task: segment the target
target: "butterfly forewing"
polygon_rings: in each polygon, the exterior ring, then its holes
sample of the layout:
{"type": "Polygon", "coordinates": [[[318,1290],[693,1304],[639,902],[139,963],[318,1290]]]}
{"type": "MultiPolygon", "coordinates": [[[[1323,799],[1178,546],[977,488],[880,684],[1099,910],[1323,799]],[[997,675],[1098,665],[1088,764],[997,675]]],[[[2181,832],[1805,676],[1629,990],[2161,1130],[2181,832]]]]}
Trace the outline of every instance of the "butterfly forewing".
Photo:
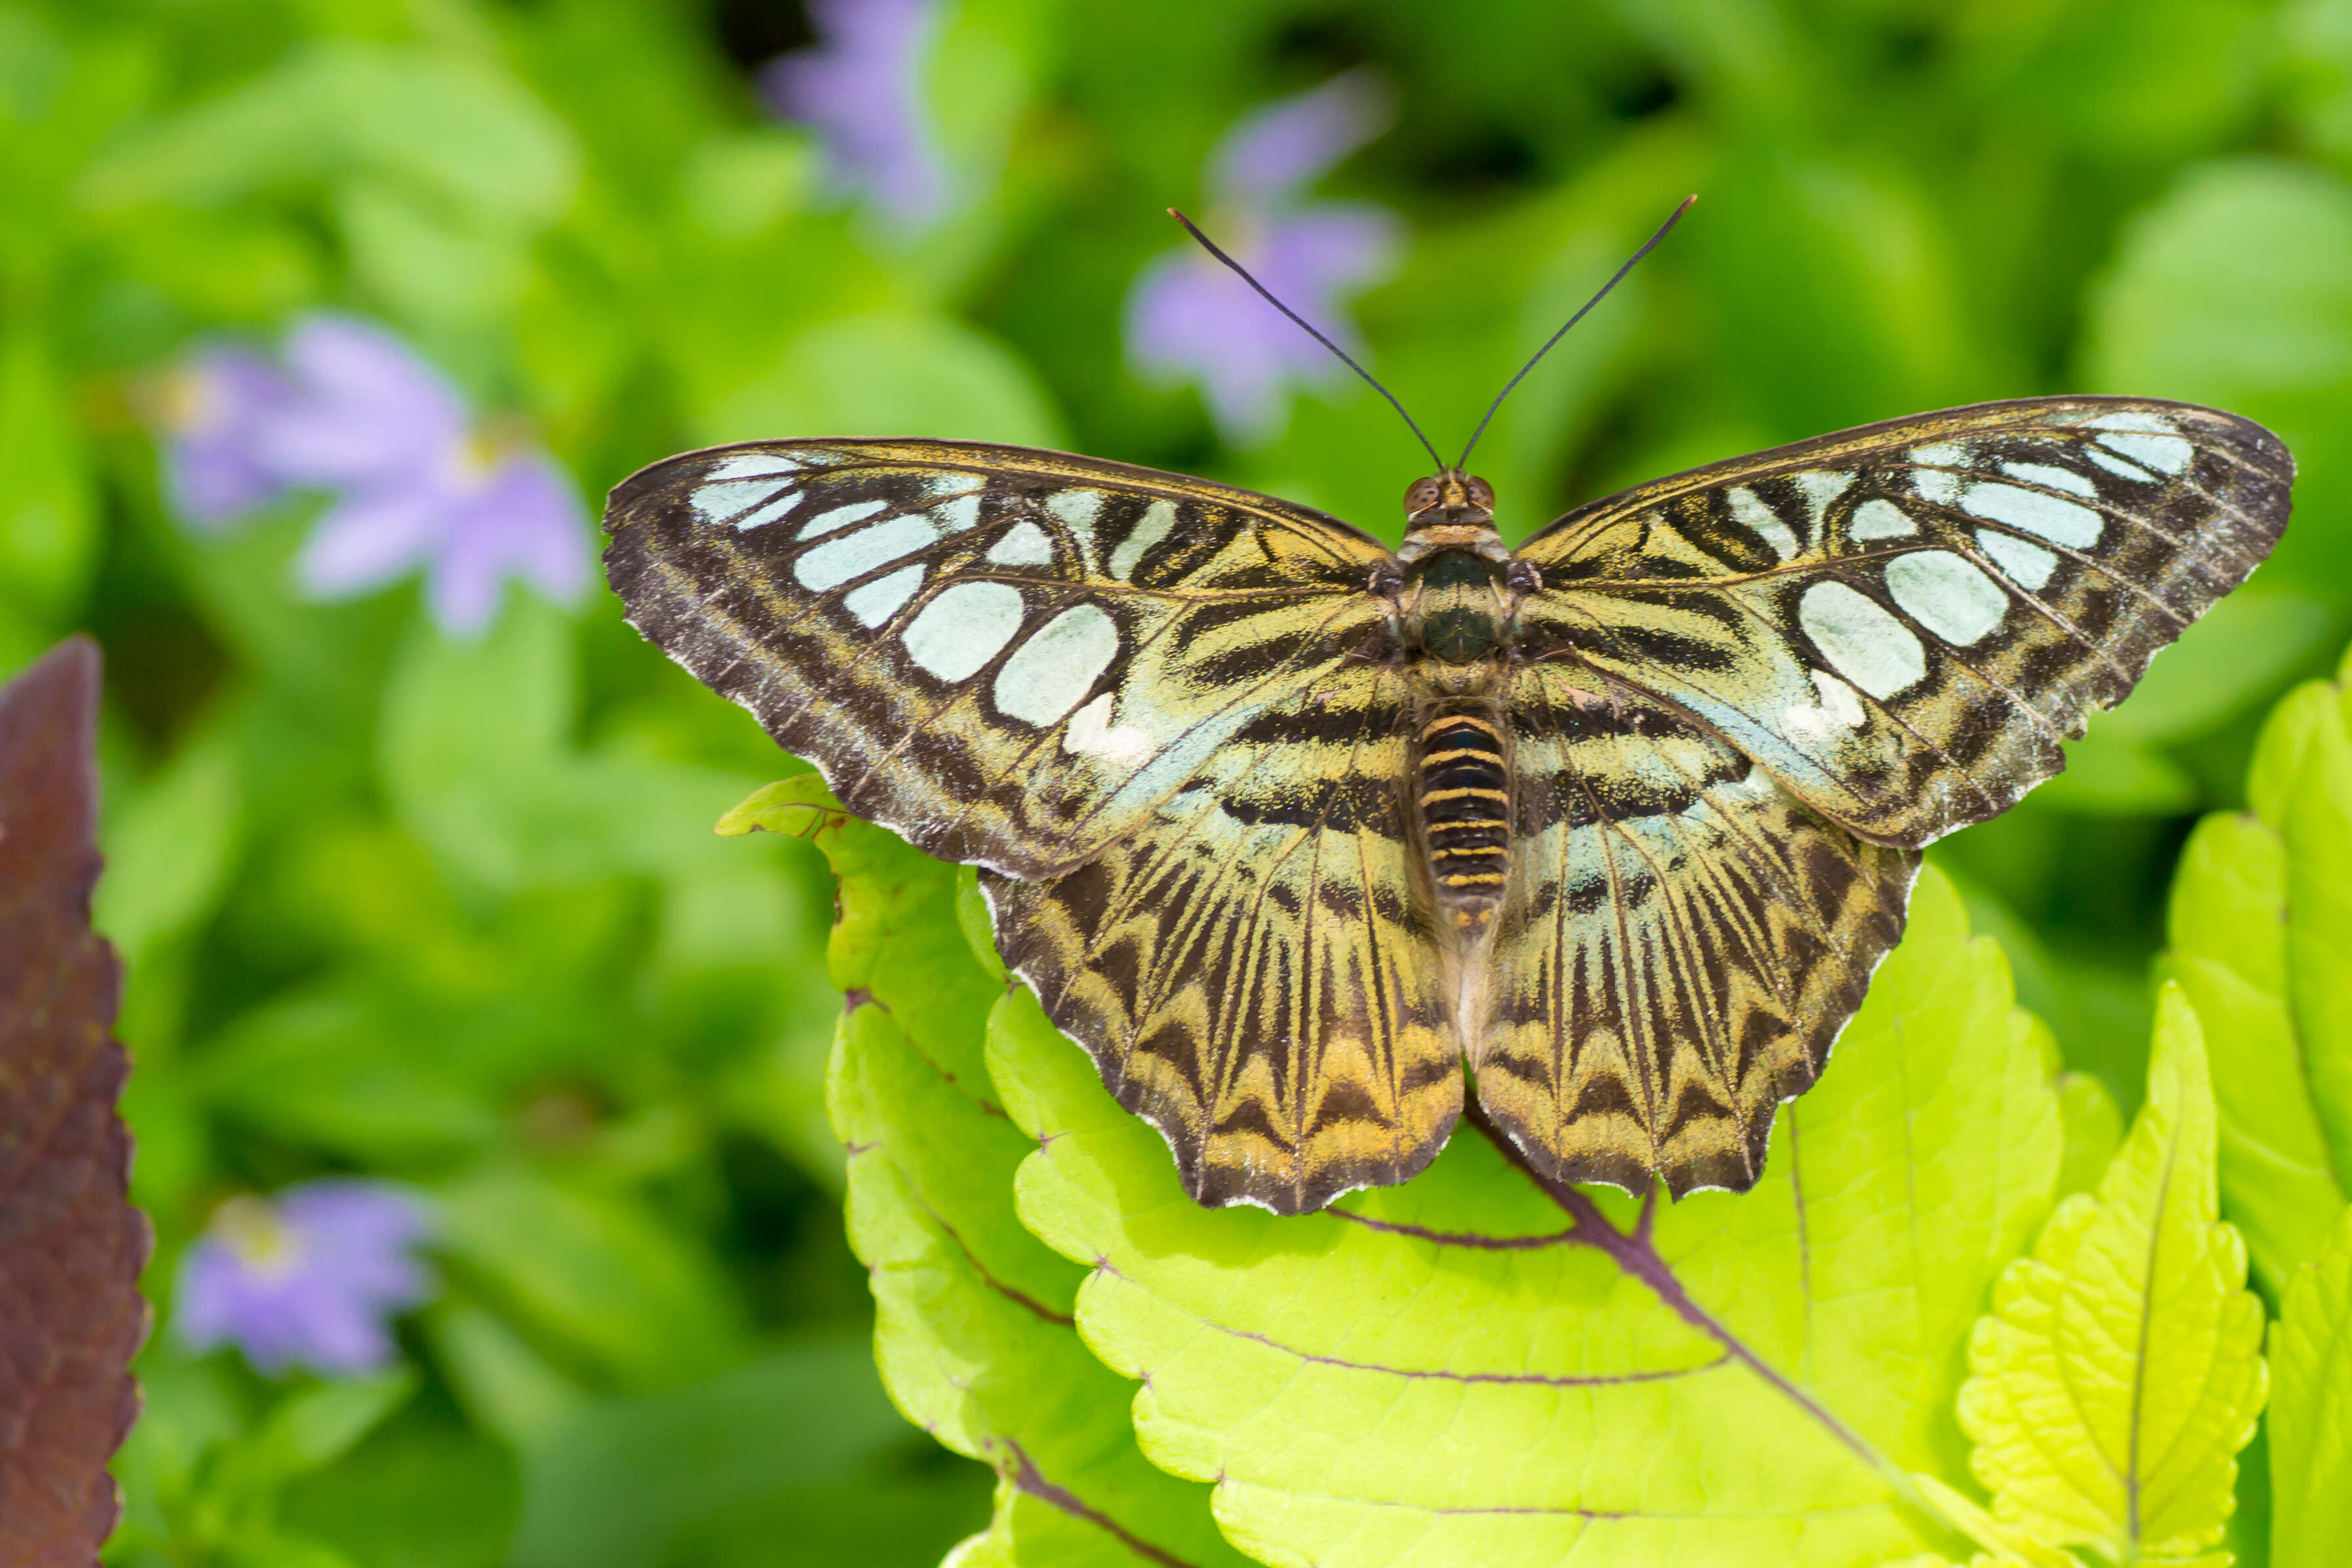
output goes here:
{"type": "Polygon", "coordinates": [[[636,626],[709,685],[751,710],[782,746],[816,763],[845,805],[937,855],[1030,878],[1059,874],[1143,822],[1265,703],[1287,701],[1381,626],[1381,605],[1363,592],[1365,574],[1386,552],[1338,521],[1267,499],[1174,476],[1028,449],[941,442],[765,443],[688,455],[652,466],[616,489],[608,514],[608,571],[636,626]]]}
{"type": "Polygon", "coordinates": [[[1862,428],[1694,471],[1597,501],[1563,518],[1525,548],[1546,584],[1523,611],[1528,658],[1575,661],[1672,706],[1751,757],[1815,809],[1873,840],[1915,846],[2002,810],[2063,764],[2057,742],[2081,733],[2085,713],[2121,700],[2153,656],[2265,556],[2284,527],[2293,464],[2274,437],[2246,420],[2187,405],[2110,398],[2052,398],[1988,405],[1862,428]]]}

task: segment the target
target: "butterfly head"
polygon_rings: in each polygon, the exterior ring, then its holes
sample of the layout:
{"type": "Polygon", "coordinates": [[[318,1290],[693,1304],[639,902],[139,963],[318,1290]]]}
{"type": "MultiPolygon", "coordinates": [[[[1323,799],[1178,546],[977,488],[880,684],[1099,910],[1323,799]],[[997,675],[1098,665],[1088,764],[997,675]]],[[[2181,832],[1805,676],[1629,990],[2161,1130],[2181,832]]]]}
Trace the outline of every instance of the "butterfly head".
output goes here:
{"type": "Polygon", "coordinates": [[[1451,468],[1417,480],[1405,491],[1404,503],[1409,527],[1416,531],[1430,525],[1469,525],[1491,528],[1494,500],[1493,489],[1487,480],[1451,468]]]}
{"type": "Polygon", "coordinates": [[[1401,563],[1411,563],[1442,550],[1466,548],[1496,559],[1506,556],[1493,521],[1494,491],[1486,480],[1451,468],[1416,481],[1408,489],[1403,500],[1409,531],[1397,557],[1401,563]]]}

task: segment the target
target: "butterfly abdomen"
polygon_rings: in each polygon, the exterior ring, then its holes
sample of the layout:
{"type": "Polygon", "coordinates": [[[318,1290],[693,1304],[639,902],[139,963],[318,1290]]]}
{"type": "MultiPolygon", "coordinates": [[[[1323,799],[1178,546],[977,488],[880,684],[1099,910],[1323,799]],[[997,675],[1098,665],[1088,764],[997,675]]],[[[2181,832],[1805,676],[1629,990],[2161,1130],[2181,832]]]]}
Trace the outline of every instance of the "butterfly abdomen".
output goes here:
{"type": "Polygon", "coordinates": [[[1505,899],[1509,858],[1509,788],[1501,730],[1492,710],[1483,704],[1475,710],[1440,710],[1429,715],[1420,731],[1416,803],[1436,901],[1449,923],[1466,931],[1481,930],[1505,899]]]}

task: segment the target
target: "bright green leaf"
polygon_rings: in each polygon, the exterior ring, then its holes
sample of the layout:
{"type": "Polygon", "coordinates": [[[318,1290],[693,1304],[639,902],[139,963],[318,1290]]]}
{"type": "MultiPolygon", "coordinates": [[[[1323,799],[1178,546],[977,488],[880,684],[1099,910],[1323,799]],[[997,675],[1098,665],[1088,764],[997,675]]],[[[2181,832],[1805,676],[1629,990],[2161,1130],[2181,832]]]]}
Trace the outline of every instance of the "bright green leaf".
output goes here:
{"type": "Polygon", "coordinates": [[[1110,1100],[1085,1056],[1047,1025],[1024,991],[1003,1004],[991,1030],[991,1069],[1014,1119],[1042,1142],[1019,1172],[1022,1218],[1067,1257],[1094,1266],[1076,1306],[1086,1343],[1115,1369],[1145,1382],[1132,1406],[1144,1452],[1173,1474],[1214,1482],[1217,1520],[1234,1542],[1267,1563],[1329,1564],[1544,1563],[1590,1552],[1596,1560],[1858,1565],[1951,1545],[1906,1472],[1958,1472],[1961,1443],[1949,1415],[1966,1334],[1993,1277],[2046,1215],[2060,1163],[2061,1125],[2043,1037],[2013,1005],[2006,963],[1992,942],[1969,937],[1956,893],[1932,870],[1920,882],[1906,942],[1883,967],[1818,1087],[1781,1110],[1762,1182],[1750,1194],[1703,1194],[1646,1214],[1612,1194],[1545,1194],[1465,1126],[1425,1176],[1298,1218],[1200,1207],[1184,1195],[1162,1140],[1110,1100]]]}
{"type": "Polygon", "coordinates": [[[2338,1173],[2352,1171],[2352,743],[2345,711],[2352,694],[2344,694],[2328,721],[2316,724],[2286,800],[2282,830],[2289,847],[2285,879],[2287,985],[2311,1092],[2338,1173]]]}
{"type": "Polygon", "coordinates": [[[2200,824],[2183,851],[2170,900],[2166,971],[2186,992],[2226,1072],[2216,1075],[2223,1213],[2243,1229],[2260,1279],[2274,1297],[2293,1269],[2314,1255],[2352,1190],[2352,1027],[2341,1015],[2352,1003],[2352,741],[2347,741],[2347,694],[2336,684],[2312,681],[2290,693],[2273,711],[2257,743],[2247,785],[2254,815],[2216,815],[2200,824]]]}
{"type": "Polygon", "coordinates": [[[2059,1196],[2094,1190],[2123,1137],[2123,1123],[2119,1107],[2098,1078],[2086,1072],[2063,1072],[2057,1081],[2063,1137],[2063,1155],[2056,1192],[2059,1196]]]}
{"type": "Polygon", "coordinates": [[[960,1561],[1017,1564],[1133,1564],[1133,1542],[1202,1568],[1236,1562],[1211,1526],[1205,1490],[1160,1474],[1143,1460],[1125,1418],[1126,1385],[1087,1352],[1072,1322],[1072,1305],[1082,1272],[1024,1231],[1013,1209],[1013,1173],[1034,1145],[995,1103],[983,1055],[982,1021],[1003,987],[976,962],[956,917],[957,874],[870,826],[844,819],[816,836],[840,878],[839,919],[829,953],[833,981],[851,1001],[837,1039],[828,1090],[835,1126],[849,1150],[848,1222],[852,1245],[869,1270],[878,1314],[876,1349],[886,1387],[902,1410],[951,1449],[991,1464],[1000,1478],[998,1514],[985,1541],[970,1545],[960,1561]]]}
{"type": "Polygon", "coordinates": [[[2352,1538],[2352,1210],[2345,1212],[2325,1247],[2289,1283],[2269,1351],[2273,1392],[2268,1421],[2273,1507],[2272,1568],[2337,1568],[2352,1538]]]}
{"type": "Polygon", "coordinates": [[[2200,824],[2183,850],[2171,897],[2167,971],[2194,1005],[2208,1038],[2231,1067],[2216,1079],[2222,1210],[2244,1233],[2260,1279],[2274,1293],[2298,1264],[2314,1255],[2332,1217],[2347,1201],[2315,1106],[2287,993],[2286,844],[2279,833],[2257,817],[2220,813],[2200,824]]]}
{"type": "Polygon", "coordinates": [[[2237,1452],[2252,1436],[2266,1382],[2259,1350],[2264,1314],[2247,1289],[2244,1242],[2218,1218],[2216,1118],[2199,1016],[2177,986],[2161,996],[2146,1103],[2096,1193],[2064,1199],[2044,1227],[2032,1257],[2010,1265],[1969,1343],[1970,1378],[1959,1394],[1960,1422],[1977,1444],[1973,1468],[1993,1496],[1993,1514],[2046,1545],[2088,1545],[2117,1562],[2181,1562],[2219,1542],[2232,1507],[2237,1452]]]}

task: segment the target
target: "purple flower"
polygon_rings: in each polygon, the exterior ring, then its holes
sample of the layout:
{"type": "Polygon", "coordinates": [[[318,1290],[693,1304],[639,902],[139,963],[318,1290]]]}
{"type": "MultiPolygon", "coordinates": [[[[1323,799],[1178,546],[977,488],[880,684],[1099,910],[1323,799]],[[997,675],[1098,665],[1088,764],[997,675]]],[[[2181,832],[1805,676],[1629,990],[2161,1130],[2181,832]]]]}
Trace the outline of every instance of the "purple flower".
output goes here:
{"type": "Polygon", "coordinates": [[[808,10],[822,40],[820,47],[777,58],[761,71],[760,87],[779,116],[809,123],[824,140],[835,185],[866,200],[899,229],[915,230],[942,213],[948,195],[947,172],[926,123],[921,89],[921,68],[937,18],[937,0],[811,0],[808,10]]]}
{"type": "Polygon", "coordinates": [[[328,600],[362,594],[423,568],[429,608],[439,626],[455,636],[478,634],[495,616],[505,576],[517,574],[560,602],[585,588],[589,572],[583,506],[565,472],[511,428],[475,427],[457,391],[390,331],[350,317],[315,316],[297,324],[285,351],[296,392],[288,410],[267,429],[264,447],[273,467],[295,482],[341,491],[297,559],[297,575],[306,593],[328,600]]]}
{"type": "MultiPolygon", "coordinates": [[[[1354,346],[1341,303],[1388,271],[1397,244],[1398,223],[1385,209],[1359,204],[1310,204],[1303,199],[1310,182],[1386,127],[1390,103],[1377,79],[1359,70],[1250,112],[1234,125],[1209,157],[1210,232],[1276,296],[1345,345],[1354,346]]],[[[1130,357],[1147,377],[1162,383],[1196,384],[1226,440],[1238,444],[1259,444],[1279,435],[1287,415],[1287,392],[1295,384],[1325,383],[1347,372],[1321,346],[1278,316],[1239,279],[1196,247],[1186,245],[1156,258],[1139,276],[1127,304],[1127,338],[1130,357]]]]}
{"type": "Polygon", "coordinates": [[[279,499],[287,487],[259,451],[260,434],[283,408],[291,392],[286,376],[265,357],[243,348],[217,345],[200,348],[160,378],[154,413],[163,437],[163,482],[173,511],[202,531],[214,531],[279,499]]]}
{"type": "Polygon", "coordinates": [[[218,408],[187,416],[167,447],[173,494],[190,521],[215,528],[289,488],[327,490],[336,496],[297,559],[298,580],[310,596],[332,599],[365,593],[420,569],[426,574],[426,603],[436,622],[451,635],[476,635],[493,620],[506,577],[519,576],[559,602],[578,596],[591,576],[586,521],[581,500],[563,469],[509,424],[477,425],[461,394],[392,332],[357,318],[315,314],[298,322],[286,342],[282,368],[251,355],[215,350],[197,357],[180,375],[205,375],[218,408]]]}
{"type": "Polygon", "coordinates": [[[388,1321],[430,1296],[434,1281],[413,1254],[430,1228],[422,1199],[392,1183],[326,1178],[286,1189],[270,1200],[245,1195],[224,1203],[182,1259],[177,1280],[174,1330],[181,1342],[195,1352],[235,1343],[256,1367],[270,1374],[295,1365],[330,1375],[361,1373],[383,1367],[395,1355],[388,1321]]]}

